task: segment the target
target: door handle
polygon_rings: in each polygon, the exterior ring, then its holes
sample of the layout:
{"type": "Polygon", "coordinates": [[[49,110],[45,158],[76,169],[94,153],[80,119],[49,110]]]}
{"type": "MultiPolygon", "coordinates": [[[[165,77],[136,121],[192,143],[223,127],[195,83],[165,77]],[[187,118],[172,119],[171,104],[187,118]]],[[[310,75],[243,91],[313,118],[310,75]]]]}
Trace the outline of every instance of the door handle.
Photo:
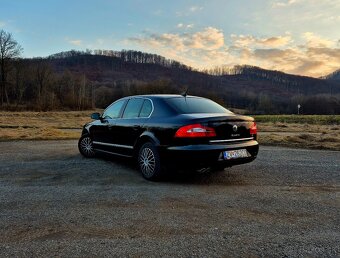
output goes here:
{"type": "Polygon", "coordinates": [[[138,125],[134,125],[133,128],[133,130],[137,131],[139,128],[139,126],[138,125]]]}

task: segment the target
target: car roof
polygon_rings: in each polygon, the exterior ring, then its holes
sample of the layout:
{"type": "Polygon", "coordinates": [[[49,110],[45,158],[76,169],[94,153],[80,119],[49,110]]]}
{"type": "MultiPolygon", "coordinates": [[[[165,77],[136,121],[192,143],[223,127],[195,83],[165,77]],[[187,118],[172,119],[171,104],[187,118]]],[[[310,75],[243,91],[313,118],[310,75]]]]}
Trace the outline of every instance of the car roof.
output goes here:
{"type": "MultiPolygon", "coordinates": [[[[127,98],[133,97],[137,97],[152,98],[158,98],[162,99],[169,98],[173,98],[184,97],[183,95],[177,94],[149,94],[145,95],[136,95],[128,96],[127,98]]],[[[185,96],[188,97],[190,97],[201,98],[201,97],[189,95],[185,96]]]]}

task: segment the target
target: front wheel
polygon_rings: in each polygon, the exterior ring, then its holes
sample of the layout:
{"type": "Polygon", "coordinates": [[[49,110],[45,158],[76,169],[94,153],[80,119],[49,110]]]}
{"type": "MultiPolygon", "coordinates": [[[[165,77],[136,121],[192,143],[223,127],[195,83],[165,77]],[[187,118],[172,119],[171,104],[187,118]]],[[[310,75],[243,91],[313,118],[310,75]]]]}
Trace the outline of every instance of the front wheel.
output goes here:
{"type": "Polygon", "coordinates": [[[144,178],[150,180],[156,180],[160,178],[162,170],[161,169],[160,159],[158,151],[155,145],[149,142],[143,144],[139,151],[138,156],[138,162],[139,168],[144,178]]]}
{"type": "Polygon", "coordinates": [[[78,142],[78,148],[81,154],[86,157],[89,158],[91,158],[95,156],[95,152],[93,148],[93,143],[91,137],[87,134],[83,135],[82,135],[78,142]]]}

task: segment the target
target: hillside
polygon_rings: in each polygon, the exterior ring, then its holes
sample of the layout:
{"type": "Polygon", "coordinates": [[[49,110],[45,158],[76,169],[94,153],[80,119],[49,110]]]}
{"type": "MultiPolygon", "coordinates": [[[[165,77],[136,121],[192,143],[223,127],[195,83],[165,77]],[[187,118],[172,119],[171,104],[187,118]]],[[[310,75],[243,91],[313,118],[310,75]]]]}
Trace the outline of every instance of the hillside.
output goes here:
{"type": "Polygon", "coordinates": [[[323,77],[323,79],[330,80],[339,80],[340,82],[340,69],[337,70],[332,73],[328,75],[323,77]]]}
{"type": "Polygon", "coordinates": [[[110,56],[105,55],[75,54],[71,56],[60,55],[54,55],[49,58],[49,62],[53,65],[54,69],[60,72],[67,70],[80,74],[85,73],[90,80],[102,83],[113,83],[121,81],[131,81],[135,80],[144,82],[148,82],[161,79],[168,79],[179,85],[188,86],[194,89],[209,85],[215,88],[234,91],[235,89],[259,92],[274,96],[283,97],[291,97],[297,94],[307,95],[340,93],[340,84],[329,80],[320,79],[303,76],[292,75],[277,71],[266,70],[258,67],[250,66],[236,66],[227,73],[218,75],[195,71],[191,68],[173,60],[168,60],[160,56],[134,51],[128,51],[124,52],[116,52],[110,56]],[[143,54],[147,55],[147,58],[143,59],[143,54]]]}
{"type": "MultiPolygon", "coordinates": [[[[137,51],[98,51],[92,52],[69,51],[56,54],[44,59],[40,58],[20,60],[16,66],[25,76],[23,89],[14,91],[10,96],[14,98],[21,94],[19,105],[27,104],[34,108],[32,98],[44,109],[74,108],[81,109],[92,107],[103,107],[117,98],[125,95],[149,93],[179,93],[188,88],[190,94],[210,97],[229,107],[247,109],[252,112],[263,113],[294,113],[298,103],[303,105],[305,113],[340,113],[339,97],[340,93],[340,82],[333,80],[312,78],[303,76],[297,76],[250,66],[236,66],[232,69],[218,73],[205,72],[197,71],[174,60],[170,60],[161,56],[137,51]],[[322,110],[313,107],[316,101],[323,106],[322,110]],[[54,102],[51,107],[51,97],[54,102]],[[20,63],[26,67],[24,70],[20,63]]],[[[18,85],[18,81],[13,81],[13,85],[18,85]]]]}

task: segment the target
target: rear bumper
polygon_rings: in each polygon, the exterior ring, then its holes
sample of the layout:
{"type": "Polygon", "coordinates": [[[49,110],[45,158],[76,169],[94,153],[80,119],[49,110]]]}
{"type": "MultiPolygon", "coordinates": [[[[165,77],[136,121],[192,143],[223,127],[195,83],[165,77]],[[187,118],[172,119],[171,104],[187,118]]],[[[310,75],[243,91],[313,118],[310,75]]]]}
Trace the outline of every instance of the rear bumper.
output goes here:
{"type": "Polygon", "coordinates": [[[166,160],[168,164],[173,165],[184,167],[197,168],[208,166],[219,165],[231,166],[250,162],[254,160],[258,154],[259,146],[257,141],[253,140],[247,142],[228,144],[213,144],[195,145],[175,146],[171,146],[165,147],[160,151],[162,158],[166,160]],[[250,156],[245,158],[232,159],[228,160],[223,160],[221,155],[223,151],[233,150],[237,150],[239,149],[245,149],[249,152],[250,156]]]}

